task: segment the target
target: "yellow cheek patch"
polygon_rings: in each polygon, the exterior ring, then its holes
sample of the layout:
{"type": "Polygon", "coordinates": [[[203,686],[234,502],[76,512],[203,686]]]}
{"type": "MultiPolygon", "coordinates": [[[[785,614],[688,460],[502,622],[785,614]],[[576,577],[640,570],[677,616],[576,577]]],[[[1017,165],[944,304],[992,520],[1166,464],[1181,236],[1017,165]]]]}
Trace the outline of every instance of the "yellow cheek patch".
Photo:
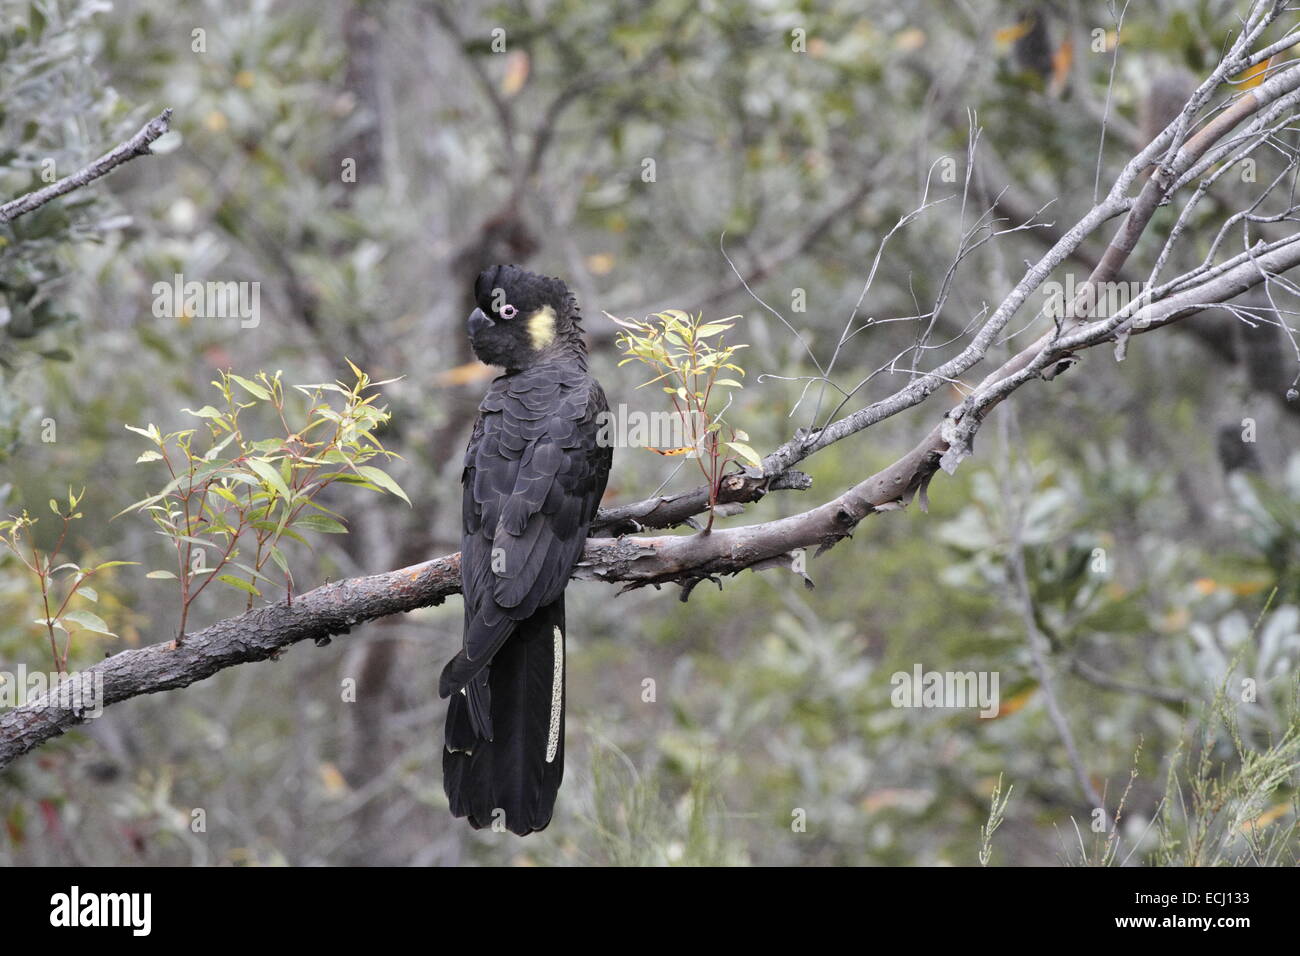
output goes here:
{"type": "Polygon", "coordinates": [[[546,305],[532,314],[526,321],[526,327],[531,344],[535,350],[542,350],[548,346],[554,341],[556,334],[556,314],[552,306],[546,305]]]}

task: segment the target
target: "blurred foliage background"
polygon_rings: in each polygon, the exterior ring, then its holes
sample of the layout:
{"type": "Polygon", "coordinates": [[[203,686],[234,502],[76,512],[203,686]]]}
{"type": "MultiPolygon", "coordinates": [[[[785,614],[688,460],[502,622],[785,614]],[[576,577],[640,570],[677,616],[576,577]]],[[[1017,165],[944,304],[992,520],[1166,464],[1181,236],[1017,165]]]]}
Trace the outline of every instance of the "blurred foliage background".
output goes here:
{"type": "MultiPolygon", "coordinates": [[[[404,457],[390,468],[414,504],[346,488],[326,496],[352,527],[293,557],[299,587],[417,561],[458,548],[460,455],[485,381],[462,334],[473,276],[484,264],[511,261],[566,278],[584,306],[597,370],[614,404],[656,407],[638,372],[617,368],[609,313],[638,317],[661,307],[737,315],[748,378],[727,415],[762,454],[814,419],[813,354],[828,360],[887,232],[923,198],[951,197],[890,238],[860,313],[883,321],[843,347],[832,378],[848,389],[915,341],[917,322],[883,322],[932,309],[965,227],[994,202],[1007,227],[1043,209],[1042,226],[1001,237],[965,259],[936,317],[936,341],[956,339],[1092,201],[1100,146],[1101,189],[1214,62],[1242,4],[1225,0],[1157,0],[1130,6],[1115,62],[1115,21],[1104,2],[694,0],[471,2],[250,0],[2,0],[0,11],[0,188],[6,200],[40,186],[43,163],[68,174],[171,106],[174,135],[106,180],[0,229],[0,513],[45,514],[48,497],[88,489],[68,547],[77,560],[135,560],[100,579],[95,610],[119,637],[77,635],[73,666],[174,635],[175,583],[144,578],[167,554],[147,520],[114,514],[158,487],[125,423],[186,428],[219,369],[281,371],[289,384],[347,377],[346,357],[388,385],[385,443],[404,457]],[[260,322],[154,315],[152,287],[174,277],[260,282],[260,322]],[[966,212],[959,216],[972,114],[982,133],[966,212]],[[727,256],[759,296],[795,321],[803,343],[741,286],[727,256]],[[956,183],[935,171],[955,160],[956,183]]],[[[0,864],[431,864],[482,863],[976,864],[996,781],[1014,789],[991,843],[993,864],[1296,862],[1300,634],[1300,404],[1284,400],[1296,363],[1280,330],[1209,314],[1133,342],[1123,365],[1099,351],[1053,384],[1030,384],[985,427],[975,457],[931,488],[931,510],[880,515],[808,567],[815,591],[786,570],[747,573],[678,602],[675,588],[621,594],[592,583],[572,587],[567,770],[553,825],[524,841],[452,820],[441,789],[439,669],[460,643],[460,602],[367,626],[325,648],[295,647],[276,662],[239,667],[183,691],[129,700],[0,773],[0,864]],[[1056,692],[1093,785],[1124,808],[1115,831],[1098,835],[1045,704],[1011,570],[1018,540],[1056,692]],[[891,674],[925,670],[999,672],[1001,713],[891,707],[891,674]]],[[[953,391],[812,458],[813,489],[775,494],[730,522],[772,519],[822,502],[909,449],[957,395],[953,391]]],[[[51,668],[29,576],[11,559],[0,563],[0,671],[51,668]]],[[[617,453],[607,502],[636,500],[671,477],[673,462],[634,448],[617,453]]],[[[1184,266],[1200,260],[1239,184],[1194,220],[1184,266]]],[[[243,610],[243,595],[211,588],[191,613],[191,630],[243,610]]],[[[875,378],[848,407],[883,397],[906,380],[904,371],[875,378]]],[[[1165,211],[1138,252],[1138,267],[1173,218],[1165,211]]],[[[697,483],[685,468],[668,487],[697,483]]]]}

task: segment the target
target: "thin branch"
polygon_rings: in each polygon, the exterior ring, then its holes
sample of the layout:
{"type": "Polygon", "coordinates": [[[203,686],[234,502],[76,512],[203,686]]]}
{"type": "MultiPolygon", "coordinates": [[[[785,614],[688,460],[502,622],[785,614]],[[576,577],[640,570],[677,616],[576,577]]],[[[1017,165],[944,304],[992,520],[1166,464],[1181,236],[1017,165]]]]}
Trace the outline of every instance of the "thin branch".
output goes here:
{"type": "Polygon", "coordinates": [[[54,199],[80,188],[106,175],[120,165],[139,156],[152,154],[151,145],[168,130],[173,110],[169,108],[147,123],[132,137],[79,171],[43,188],[13,200],[0,206],[0,223],[7,223],[38,208],[54,199]]]}

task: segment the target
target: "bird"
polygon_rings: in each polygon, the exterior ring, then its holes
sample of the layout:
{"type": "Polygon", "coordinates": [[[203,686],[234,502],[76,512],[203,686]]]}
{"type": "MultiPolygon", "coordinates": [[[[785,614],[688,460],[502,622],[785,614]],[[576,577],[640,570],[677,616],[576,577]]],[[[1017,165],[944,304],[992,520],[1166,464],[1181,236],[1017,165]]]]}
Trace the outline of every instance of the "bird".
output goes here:
{"type": "Polygon", "coordinates": [[[607,485],[613,454],[604,423],[610,409],[603,389],[590,372],[577,301],[562,279],[537,275],[512,264],[484,269],[473,286],[476,306],[466,321],[471,347],[479,360],[504,371],[489,384],[466,448],[462,478],[461,578],[464,601],[463,647],[440,673],[439,696],[449,698],[443,757],[444,788],[452,814],[477,829],[491,827],[523,836],[544,829],[550,823],[563,774],[565,719],[565,590],[607,485]]]}

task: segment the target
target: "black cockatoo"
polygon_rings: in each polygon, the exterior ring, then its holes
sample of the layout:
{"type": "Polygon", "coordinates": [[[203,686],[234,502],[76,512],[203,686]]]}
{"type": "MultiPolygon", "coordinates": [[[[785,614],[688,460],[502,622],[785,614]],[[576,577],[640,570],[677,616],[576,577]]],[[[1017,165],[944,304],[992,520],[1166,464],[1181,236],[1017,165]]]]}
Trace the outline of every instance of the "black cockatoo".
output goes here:
{"type": "Polygon", "coordinates": [[[548,826],[563,773],[565,717],[565,589],[605,490],[613,449],[597,439],[608,407],[601,385],[589,374],[577,303],[563,282],[508,265],[489,268],[478,276],[468,330],[473,350],[482,362],[503,368],[482,401],[464,459],[461,571],[465,609],[463,649],[442,670],[439,694],[449,698],[443,762],[445,790],[454,816],[465,816],[475,829],[498,824],[522,836],[548,826]]]}

